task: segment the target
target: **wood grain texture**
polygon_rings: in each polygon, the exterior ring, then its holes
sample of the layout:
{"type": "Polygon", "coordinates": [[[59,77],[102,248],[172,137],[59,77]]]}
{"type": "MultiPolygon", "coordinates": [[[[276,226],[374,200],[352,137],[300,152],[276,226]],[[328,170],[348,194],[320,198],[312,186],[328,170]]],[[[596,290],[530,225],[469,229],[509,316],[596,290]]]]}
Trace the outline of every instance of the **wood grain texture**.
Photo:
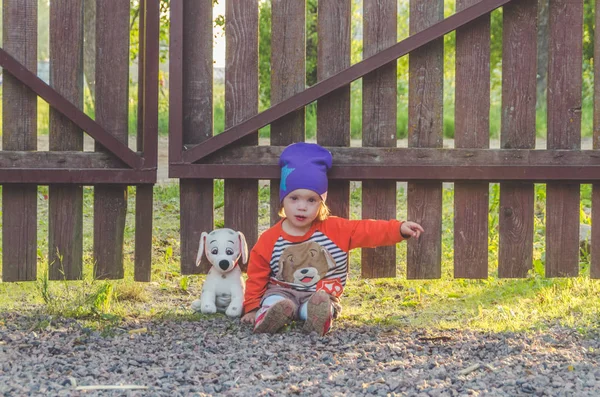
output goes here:
{"type": "MultiPolygon", "coordinates": [[[[108,0],[98,0],[96,20],[96,92],[95,107],[96,121],[121,142],[127,143],[128,129],[129,46],[129,15],[130,7],[128,2],[115,2],[108,0]]],[[[95,277],[101,279],[119,279],[124,277],[123,260],[123,250],[124,232],[127,207],[127,187],[120,185],[96,186],[94,190],[94,245],[95,277]]],[[[104,147],[96,142],[96,151],[103,151],[104,147]]]]}
{"type": "MultiPolygon", "coordinates": [[[[423,147],[441,148],[443,144],[443,39],[439,39],[411,53],[409,60],[409,113],[408,136],[410,148],[423,147]]],[[[408,187],[408,220],[415,221],[423,226],[425,233],[417,240],[407,241],[407,278],[414,279],[439,278],[441,274],[442,189],[442,184],[434,182],[409,182],[408,187]]],[[[414,34],[443,19],[443,1],[435,1],[425,2],[414,0],[410,2],[410,33],[414,34]]]]}
{"type": "MultiPolygon", "coordinates": [[[[202,1],[184,2],[183,36],[183,145],[200,143],[213,136],[213,59],[212,0],[200,0],[202,1]]],[[[200,238],[202,231],[209,232],[214,228],[214,187],[212,180],[182,179],[180,183],[180,215],[181,267],[183,274],[206,273],[211,266],[204,256],[199,267],[195,263],[200,238]]]]}
{"type": "Polygon", "coordinates": [[[135,228],[135,242],[134,281],[151,282],[152,258],[152,245],[153,223],[153,185],[140,185],[136,187],[135,228]]]}
{"type": "MultiPolygon", "coordinates": [[[[272,5],[272,12],[271,71],[271,102],[272,106],[304,90],[306,85],[306,70],[305,37],[306,23],[305,19],[306,11],[306,3],[294,0],[273,0],[272,5]]],[[[271,145],[287,145],[305,140],[305,108],[300,109],[271,124],[271,130],[270,135],[271,145]]],[[[270,206],[271,225],[275,224],[280,218],[278,214],[281,204],[279,200],[279,189],[280,179],[271,179],[270,206]]]]}
{"type": "MultiPolygon", "coordinates": [[[[520,2],[510,3],[504,7],[503,24],[503,37],[501,146],[506,149],[535,149],[535,130],[537,37],[536,25],[529,22],[537,18],[537,0],[525,0],[520,2]]],[[[503,278],[518,277],[525,277],[532,266],[533,250],[534,185],[530,184],[501,183],[500,188],[498,275],[503,278]]]]}
{"type": "MultiPolygon", "coordinates": [[[[549,13],[550,36],[549,42],[548,97],[547,117],[548,123],[548,149],[579,149],[581,140],[582,71],[582,46],[583,0],[558,0],[550,2],[549,13]]],[[[579,269],[579,205],[580,201],[579,185],[572,185],[549,183],[547,187],[546,216],[546,277],[576,276],[579,269]]]]}
{"type": "MultiPolygon", "coordinates": [[[[363,77],[362,120],[363,135],[362,140],[363,146],[372,147],[396,147],[397,84],[396,80],[397,64],[394,62],[363,77]]],[[[395,0],[366,0],[364,4],[363,35],[363,56],[368,57],[395,44],[397,40],[396,26],[397,22],[397,5],[395,0]]],[[[365,181],[362,185],[362,219],[396,219],[396,181],[365,181]]],[[[363,278],[386,277],[394,277],[396,273],[396,246],[391,246],[372,248],[364,248],[361,252],[361,273],[363,278]]]]}
{"type": "MultiPolygon", "coordinates": [[[[36,265],[37,257],[37,187],[29,185],[5,185],[2,190],[2,249],[3,262],[2,277],[3,281],[28,281],[36,279],[37,271],[36,265]]],[[[5,71],[3,75],[2,102],[2,136],[3,150],[22,150],[33,151],[37,149],[37,95],[5,71]]],[[[37,0],[4,0],[3,5],[3,48],[29,70],[35,73],[37,69],[37,0]]]]}
{"type": "MultiPolygon", "coordinates": [[[[350,34],[351,0],[320,0],[318,4],[318,23],[317,27],[318,37],[317,80],[321,81],[349,67],[351,39],[350,34]]],[[[348,85],[320,98],[317,102],[317,143],[323,146],[350,146],[350,86],[348,85]]],[[[350,190],[348,181],[330,181],[328,188],[328,205],[333,215],[349,218],[349,200],[350,190]]]]}
{"type": "MultiPolygon", "coordinates": [[[[490,63],[490,18],[488,14],[457,30],[456,35],[456,80],[455,103],[455,147],[460,148],[470,147],[483,148],[489,147],[490,63]]],[[[455,188],[454,203],[455,207],[454,220],[454,276],[458,278],[486,278],[488,273],[488,227],[489,187],[487,183],[456,183],[455,188]]],[[[456,10],[461,10],[475,4],[478,0],[458,0],[456,10]]]]}
{"type": "MultiPolygon", "coordinates": [[[[83,0],[58,0],[50,3],[50,83],[53,88],[80,109],[83,109],[83,0]]],[[[49,191],[49,215],[48,248],[49,278],[53,280],[62,279],[78,279],[82,278],[83,234],[83,187],[76,185],[51,185],[49,191]]],[[[83,131],[55,109],[50,108],[49,149],[53,151],[83,151],[83,131]]]]}
{"type": "MultiPolygon", "coordinates": [[[[225,89],[225,128],[230,127],[256,114],[258,110],[258,0],[235,0],[226,2],[226,66],[225,89]]],[[[230,179],[225,181],[225,226],[244,233],[249,248],[254,245],[258,237],[258,180],[251,180],[230,179]]],[[[237,147],[258,144],[258,134],[254,133],[237,142],[233,147],[237,147]]]]}

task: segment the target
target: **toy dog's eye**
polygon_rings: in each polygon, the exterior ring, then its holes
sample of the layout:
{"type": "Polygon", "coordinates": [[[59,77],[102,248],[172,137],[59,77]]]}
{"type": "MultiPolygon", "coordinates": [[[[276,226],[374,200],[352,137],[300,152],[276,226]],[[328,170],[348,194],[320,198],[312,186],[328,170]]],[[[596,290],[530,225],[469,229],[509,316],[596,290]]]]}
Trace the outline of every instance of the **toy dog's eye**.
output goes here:
{"type": "Polygon", "coordinates": [[[214,248],[211,250],[211,254],[215,255],[218,254],[218,248],[214,248]]]}
{"type": "Polygon", "coordinates": [[[226,250],[226,254],[229,255],[233,255],[234,252],[231,248],[227,248],[226,250]]]}

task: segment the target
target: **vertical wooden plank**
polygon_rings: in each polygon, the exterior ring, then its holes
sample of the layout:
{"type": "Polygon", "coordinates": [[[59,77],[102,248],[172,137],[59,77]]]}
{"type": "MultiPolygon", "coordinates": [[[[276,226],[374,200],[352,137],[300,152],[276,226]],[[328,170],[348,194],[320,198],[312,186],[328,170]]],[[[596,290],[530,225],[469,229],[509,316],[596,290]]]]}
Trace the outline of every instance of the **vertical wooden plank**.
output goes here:
{"type": "MultiPolygon", "coordinates": [[[[489,141],[490,70],[489,66],[490,48],[490,18],[488,14],[457,30],[456,37],[455,145],[456,148],[489,148],[489,141]]],[[[489,189],[488,183],[455,183],[454,252],[454,276],[458,278],[486,278],[488,273],[488,223],[489,189]]],[[[462,10],[478,2],[478,0],[457,0],[457,10],[462,10]]]]}
{"type": "MultiPolygon", "coordinates": [[[[349,67],[351,43],[350,31],[351,9],[351,0],[319,0],[318,5],[318,25],[317,29],[318,39],[317,80],[321,81],[349,67]]],[[[350,146],[350,86],[349,85],[333,92],[317,100],[317,141],[321,146],[344,147],[350,146]]],[[[349,181],[330,180],[328,190],[328,205],[333,215],[349,218],[349,205],[350,185],[349,181]]]]}
{"type": "MultiPolygon", "coordinates": [[[[582,44],[583,0],[555,0],[550,2],[549,17],[550,34],[549,45],[548,96],[547,118],[548,122],[548,149],[567,149],[580,150],[581,138],[582,74],[582,44]]],[[[580,188],[578,184],[547,183],[546,220],[546,277],[577,276],[579,268],[579,218],[580,188]]]]}
{"type": "MultiPolygon", "coordinates": [[[[590,246],[591,251],[590,278],[600,278],[600,183],[595,183],[592,188],[592,225],[590,246]]],[[[593,140],[593,149],[600,150],[600,62],[594,62],[594,95],[593,140]]],[[[596,28],[594,32],[594,60],[600,60],[600,29],[596,28]]],[[[600,28],[600,1],[596,1],[595,6],[595,26],[600,28]]]]}
{"type": "MultiPolygon", "coordinates": [[[[36,279],[37,241],[37,185],[4,185],[2,191],[2,215],[3,229],[2,246],[3,264],[2,277],[3,281],[28,281],[36,279]]],[[[2,107],[3,127],[2,136],[3,150],[37,150],[37,96],[6,71],[4,73],[2,107]]],[[[3,48],[32,72],[37,72],[37,0],[3,0],[3,48]]]]}
{"type": "MultiPolygon", "coordinates": [[[[225,96],[226,107],[225,112],[225,129],[243,121],[256,114],[258,110],[258,0],[234,0],[226,2],[226,61],[225,96]]],[[[258,180],[231,179],[225,181],[225,206],[224,211],[226,227],[244,232],[249,248],[254,245],[258,236],[258,180]]],[[[254,133],[237,142],[234,146],[258,145],[258,133],[254,133]]]]}
{"type": "MultiPolygon", "coordinates": [[[[212,0],[186,1],[183,6],[183,144],[199,144],[213,135],[213,60],[212,47],[213,43],[212,0]]],[[[213,179],[181,179],[180,184],[180,230],[181,252],[181,268],[183,274],[206,273],[210,267],[208,261],[204,257],[200,267],[196,266],[195,262],[200,236],[203,231],[209,232],[214,228],[213,209],[214,204],[213,193],[213,179]]]]}
{"type": "MultiPolygon", "coordinates": [[[[156,167],[157,161],[158,119],[158,98],[159,28],[159,0],[145,0],[140,3],[140,36],[139,40],[140,46],[138,58],[139,63],[138,100],[138,116],[137,147],[138,151],[143,151],[145,165],[149,167],[156,167]]],[[[153,217],[153,185],[136,186],[135,240],[134,280],[147,282],[151,281],[152,245],[153,217]]]]}
{"type": "Polygon", "coordinates": [[[135,252],[134,275],[134,281],[147,282],[151,281],[152,240],[153,220],[153,185],[140,185],[136,187],[135,232],[135,252]]]}
{"type": "MultiPolygon", "coordinates": [[[[396,61],[363,77],[363,114],[362,121],[363,135],[362,144],[366,147],[396,147],[397,86],[396,81],[397,66],[396,61]]],[[[365,0],[363,8],[363,57],[369,57],[397,42],[397,0],[365,0]]],[[[396,219],[396,181],[363,181],[362,186],[362,219],[396,219]]],[[[361,276],[367,278],[382,277],[394,277],[396,273],[396,246],[361,249],[361,276]]]]}
{"type": "MultiPolygon", "coordinates": [[[[81,110],[83,107],[83,2],[79,0],[58,0],[50,3],[50,85],[81,110]]],[[[48,258],[50,279],[80,279],[82,275],[83,233],[83,187],[79,185],[49,185],[49,225],[48,258]]],[[[49,150],[54,151],[83,151],[83,134],[80,128],[54,109],[50,108],[49,150]]]]}
{"type": "MultiPolygon", "coordinates": [[[[536,24],[530,22],[537,18],[537,0],[525,0],[507,4],[503,10],[503,43],[501,147],[508,149],[535,149],[536,93],[536,68],[537,51],[536,24]]],[[[499,260],[498,275],[503,278],[516,277],[525,277],[532,266],[533,248],[534,184],[530,183],[500,183],[499,247],[499,260]]]]}
{"type": "MultiPolygon", "coordinates": [[[[411,53],[409,57],[409,120],[408,127],[409,147],[443,147],[443,60],[444,54],[443,39],[439,39],[411,53]]],[[[408,182],[408,219],[422,225],[426,232],[417,240],[408,240],[407,251],[407,278],[414,279],[441,278],[442,182],[408,182]]],[[[426,2],[410,0],[410,34],[414,34],[443,19],[444,5],[442,0],[426,2]]]]}
{"type": "MultiPolygon", "coordinates": [[[[271,42],[271,102],[272,106],[304,90],[305,86],[306,65],[305,58],[305,25],[306,5],[304,1],[286,0],[272,0],[272,37],[274,38],[271,42]]],[[[271,145],[278,146],[284,146],[305,140],[305,109],[303,108],[271,124],[271,145]]],[[[271,224],[276,223],[279,219],[278,213],[281,206],[279,199],[279,179],[274,179],[270,181],[271,186],[270,199],[271,224]]]]}
{"type": "MultiPolygon", "coordinates": [[[[109,0],[97,0],[96,33],[96,121],[121,141],[126,144],[128,137],[129,35],[129,17],[130,7],[129,2],[116,2],[109,0]]],[[[123,278],[123,246],[125,222],[127,207],[127,185],[101,185],[94,188],[94,258],[95,264],[94,273],[96,278],[107,279],[116,279],[123,278]]],[[[102,146],[96,143],[96,152],[105,150],[102,146]]]]}

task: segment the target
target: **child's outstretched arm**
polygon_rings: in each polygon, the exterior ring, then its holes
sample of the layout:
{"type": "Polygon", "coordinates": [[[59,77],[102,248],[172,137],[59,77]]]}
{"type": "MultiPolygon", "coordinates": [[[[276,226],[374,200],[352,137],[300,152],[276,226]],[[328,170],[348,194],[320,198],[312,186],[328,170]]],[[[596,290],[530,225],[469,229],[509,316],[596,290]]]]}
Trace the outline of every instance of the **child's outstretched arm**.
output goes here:
{"type": "Polygon", "coordinates": [[[424,234],[424,230],[421,225],[415,222],[410,221],[406,221],[401,224],[400,229],[400,233],[404,239],[407,239],[413,237],[418,239],[423,232],[424,234]]]}

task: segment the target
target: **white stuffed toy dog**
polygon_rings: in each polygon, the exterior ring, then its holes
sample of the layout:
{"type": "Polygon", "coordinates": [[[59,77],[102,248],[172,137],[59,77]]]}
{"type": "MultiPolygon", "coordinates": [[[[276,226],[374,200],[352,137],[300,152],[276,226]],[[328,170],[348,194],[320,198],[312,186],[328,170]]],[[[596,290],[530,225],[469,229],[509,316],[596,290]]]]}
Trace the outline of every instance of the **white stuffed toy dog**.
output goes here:
{"type": "Polygon", "coordinates": [[[192,302],[192,310],[209,315],[220,311],[230,317],[238,317],[242,314],[245,285],[238,262],[241,256],[242,263],[246,263],[248,258],[248,250],[244,234],[227,228],[220,228],[208,233],[202,231],[195,265],[199,266],[204,252],[211,265],[202,289],[201,298],[192,302]]]}

